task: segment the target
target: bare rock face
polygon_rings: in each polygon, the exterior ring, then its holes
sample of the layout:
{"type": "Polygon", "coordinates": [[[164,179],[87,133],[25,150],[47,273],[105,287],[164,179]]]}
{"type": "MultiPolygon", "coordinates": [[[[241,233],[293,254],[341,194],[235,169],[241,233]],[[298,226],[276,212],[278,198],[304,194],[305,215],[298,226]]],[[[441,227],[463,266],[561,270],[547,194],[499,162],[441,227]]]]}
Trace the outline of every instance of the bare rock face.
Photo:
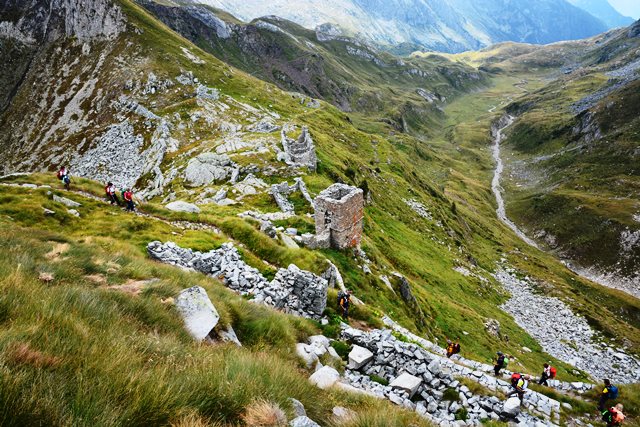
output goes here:
{"type": "Polygon", "coordinates": [[[126,25],[124,15],[120,7],[111,0],[8,0],[3,3],[3,16],[11,18],[0,21],[0,35],[30,44],[36,44],[52,41],[64,37],[74,37],[80,41],[88,41],[94,39],[113,39],[126,30],[126,25]]]}
{"type": "Polygon", "coordinates": [[[184,173],[185,180],[192,186],[202,186],[210,184],[217,181],[222,181],[231,176],[233,169],[233,163],[227,155],[221,155],[210,153],[204,153],[190,160],[184,173]]]}
{"type": "Polygon", "coordinates": [[[284,129],[281,131],[281,141],[284,149],[285,157],[285,162],[289,165],[293,166],[308,167],[310,171],[315,171],[317,166],[317,160],[314,143],[307,127],[303,127],[301,135],[295,140],[288,138],[284,129]]]}
{"type": "Polygon", "coordinates": [[[314,202],[315,207],[316,235],[320,238],[326,236],[331,247],[338,249],[358,247],[362,239],[364,211],[364,202],[363,191],[356,187],[338,183],[331,186],[320,193],[314,202]]]}

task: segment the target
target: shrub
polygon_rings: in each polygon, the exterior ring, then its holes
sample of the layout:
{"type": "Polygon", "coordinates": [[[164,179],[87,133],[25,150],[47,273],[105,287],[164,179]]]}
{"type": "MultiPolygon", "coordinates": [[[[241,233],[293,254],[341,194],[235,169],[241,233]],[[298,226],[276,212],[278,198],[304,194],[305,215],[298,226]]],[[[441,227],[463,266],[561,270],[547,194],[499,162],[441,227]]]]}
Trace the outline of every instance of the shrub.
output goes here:
{"type": "Polygon", "coordinates": [[[442,399],[446,401],[451,401],[451,402],[460,400],[459,399],[459,392],[453,388],[447,388],[443,393],[443,397],[442,399]]]}
{"type": "Polygon", "coordinates": [[[347,359],[352,347],[348,344],[346,342],[340,341],[331,341],[331,346],[335,349],[338,354],[343,360],[347,360],[347,359]]]}
{"type": "Polygon", "coordinates": [[[371,380],[384,386],[387,386],[389,383],[389,381],[384,378],[374,374],[375,375],[371,375],[370,378],[371,380]]]}

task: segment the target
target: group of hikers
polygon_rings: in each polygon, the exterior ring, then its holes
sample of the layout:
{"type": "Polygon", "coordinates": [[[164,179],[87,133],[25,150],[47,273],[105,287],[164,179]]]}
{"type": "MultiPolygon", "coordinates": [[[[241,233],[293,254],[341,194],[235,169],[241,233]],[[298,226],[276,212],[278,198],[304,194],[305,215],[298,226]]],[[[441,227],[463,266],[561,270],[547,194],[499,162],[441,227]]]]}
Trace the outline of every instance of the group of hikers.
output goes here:
{"type": "MultiPolygon", "coordinates": [[[[106,197],[112,205],[123,206],[123,202],[127,211],[135,211],[134,195],[131,188],[124,188],[118,189],[112,182],[108,182],[104,188],[106,197]],[[118,197],[118,193],[120,193],[122,200],[118,197]]],[[[58,171],[56,175],[59,180],[63,182],[65,190],[69,190],[71,181],[69,168],[63,165],[58,171]]]]}
{"type": "MultiPolygon", "coordinates": [[[[607,406],[607,401],[618,399],[618,388],[612,384],[609,379],[604,379],[604,389],[599,393],[598,409],[603,419],[607,424],[607,427],[620,426],[626,417],[623,413],[623,405],[619,403],[613,406],[607,406]]],[[[511,390],[507,395],[508,398],[516,394],[522,404],[524,396],[532,379],[531,375],[525,375],[515,372],[511,376],[511,390]]],[[[557,370],[548,363],[544,363],[543,368],[538,384],[542,385],[549,386],[548,380],[556,378],[557,370]]],[[[501,370],[507,366],[510,357],[498,351],[494,371],[495,375],[499,376],[501,370]]]]}

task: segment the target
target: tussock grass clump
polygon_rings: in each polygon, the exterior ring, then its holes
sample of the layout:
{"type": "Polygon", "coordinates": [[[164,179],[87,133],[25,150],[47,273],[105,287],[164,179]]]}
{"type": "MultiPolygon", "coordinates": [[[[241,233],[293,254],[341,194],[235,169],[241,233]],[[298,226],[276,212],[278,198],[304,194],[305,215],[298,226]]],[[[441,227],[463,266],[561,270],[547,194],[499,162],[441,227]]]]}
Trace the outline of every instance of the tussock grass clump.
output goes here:
{"type": "Polygon", "coordinates": [[[274,403],[263,400],[258,400],[248,405],[241,419],[249,426],[262,427],[281,427],[286,426],[287,419],[285,412],[281,409],[279,405],[274,403]]]}

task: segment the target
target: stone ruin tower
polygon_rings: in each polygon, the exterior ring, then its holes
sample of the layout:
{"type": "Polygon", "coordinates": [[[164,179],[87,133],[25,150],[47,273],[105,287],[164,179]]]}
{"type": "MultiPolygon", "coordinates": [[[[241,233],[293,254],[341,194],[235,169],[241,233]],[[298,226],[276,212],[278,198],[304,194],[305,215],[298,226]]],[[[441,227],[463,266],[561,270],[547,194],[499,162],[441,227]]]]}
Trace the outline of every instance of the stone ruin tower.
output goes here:
{"type": "Polygon", "coordinates": [[[315,207],[316,239],[318,246],[340,249],[352,248],[360,245],[363,232],[364,204],[363,189],[344,184],[336,183],[321,192],[314,201],[315,207]]]}
{"type": "Polygon", "coordinates": [[[315,150],[315,146],[307,127],[303,125],[301,135],[295,140],[287,137],[284,127],[281,132],[281,140],[284,150],[284,160],[288,165],[295,166],[307,166],[311,171],[315,171],[317,166],[317,159],[315,150]]]}

